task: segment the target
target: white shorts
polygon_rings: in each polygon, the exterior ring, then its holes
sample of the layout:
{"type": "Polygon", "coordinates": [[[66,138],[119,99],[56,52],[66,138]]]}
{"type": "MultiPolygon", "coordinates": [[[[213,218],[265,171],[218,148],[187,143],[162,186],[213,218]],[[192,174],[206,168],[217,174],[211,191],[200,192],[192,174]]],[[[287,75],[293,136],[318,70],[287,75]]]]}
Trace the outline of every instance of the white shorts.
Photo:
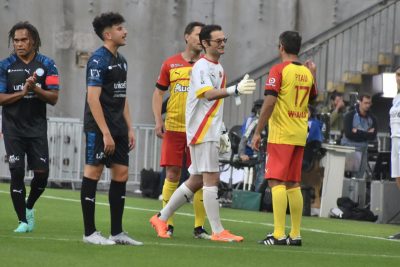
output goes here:
{"type": "Polygon", "coordinates": [[[205,172],[219,172],[219,142],[213,141],[209,141],[211,142],[206,142],[194,145],[189,145],[191,160],[191,164],[188,170],[190,174],[195,175],[200,175],[205,172]]]}
{"type": "Polygon", "coordinates": [[[400,138],[396,137],[395,137],[391,139],[391,177],[394,178],[400,177],[400,138]]]}

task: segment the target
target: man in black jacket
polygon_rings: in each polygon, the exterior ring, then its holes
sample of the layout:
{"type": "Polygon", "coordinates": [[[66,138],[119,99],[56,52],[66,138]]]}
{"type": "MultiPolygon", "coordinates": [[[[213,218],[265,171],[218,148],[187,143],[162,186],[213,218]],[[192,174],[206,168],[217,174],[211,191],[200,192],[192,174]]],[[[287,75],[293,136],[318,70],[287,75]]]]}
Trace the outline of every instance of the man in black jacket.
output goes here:
{"type": "Polygon", "coordinates": [[[368,146],[368,142],[376,139],[377,131],[377,122],[375,117],[371,114],[370,109],[372,102],[371,95],[361,94],[359,97],[359,102],[354,109],[346,113],[344,120],[344,135],[341,141],[342,146],[343,145],[356,147],[357,151],[361,152],[361,158],[359,170],[353,175],[357,178],[364,178],[364,173],[367,167],[367,161],[368,155],[367,150],[368,146]]]}

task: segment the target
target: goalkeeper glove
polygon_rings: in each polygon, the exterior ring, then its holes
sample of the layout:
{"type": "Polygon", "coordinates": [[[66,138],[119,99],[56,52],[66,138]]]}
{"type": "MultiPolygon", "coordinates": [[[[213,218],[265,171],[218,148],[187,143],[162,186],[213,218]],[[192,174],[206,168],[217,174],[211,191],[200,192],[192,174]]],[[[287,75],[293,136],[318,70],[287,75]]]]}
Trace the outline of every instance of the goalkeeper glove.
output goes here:
{"type": "Polygon", "coordinates": [[[228,133],[224,133],[220,135],[219,153],[222,154],[228,153],[231,152],[231,144],[228,133]]]}
{"type": "Polygon", "coordinates": [[[247,73],[244,77],[237,85],[228,87],[227,89],[227,93],[230,95],[236,95],[249,94],[253,94],[256,88],[256,84],[254,80],[253,79],[249,79],[249,75],[247,73]]]}

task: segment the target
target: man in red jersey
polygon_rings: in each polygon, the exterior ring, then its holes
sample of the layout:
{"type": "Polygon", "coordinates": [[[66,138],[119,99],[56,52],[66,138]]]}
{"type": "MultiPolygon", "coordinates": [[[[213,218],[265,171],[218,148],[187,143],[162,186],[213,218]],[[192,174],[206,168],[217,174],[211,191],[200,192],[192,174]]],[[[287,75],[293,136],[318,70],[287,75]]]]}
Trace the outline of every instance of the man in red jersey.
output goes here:
{"type": "Polygon", "coordinates": [[[315,98],[317,93],[314,80],[316,68],[314,62],[308,61],[304,65],[299,62],[298,54],[301,46],[301,37],[297,31],[286,31],[279,36],[279,52],[282,63],[272,66],[265,87],[265,96],[258,124],[252,140],[252,147],[258,151],[261,139],[260,133],[268,121],[269,129],[267,152],[268,157],[265,169],[265,178],[267,179],[272,192],[274,220],[274,232],[266,236],[260,243],[266,245],[294,245],[301,246],[300,228],[303,204],[303,199],[300,186],[302,161],[307,134],[308,106],[309,100],[315,98]],[[291,231],[287,237],[285,233],[285,224],[286,212],[288,201],[291,215],[291,231]]]}

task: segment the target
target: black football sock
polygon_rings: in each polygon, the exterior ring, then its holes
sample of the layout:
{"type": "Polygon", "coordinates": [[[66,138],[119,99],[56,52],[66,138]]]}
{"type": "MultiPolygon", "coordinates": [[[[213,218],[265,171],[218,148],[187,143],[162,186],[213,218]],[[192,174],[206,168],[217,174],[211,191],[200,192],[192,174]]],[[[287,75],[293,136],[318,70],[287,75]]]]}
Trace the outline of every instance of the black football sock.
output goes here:
{"type": "Polygon", "coordinates": [[[125,202],[126,184],[126,182],[123,182],[111,181],[110,185],[109,194],[109,199],[111,219],[111,235],[116,235],[122,232],[122,220],[125,202]]]}
{"type": "Polygon", "coordinates": [[[85,236],[89,236],[96,231],[95,222],[95,200],[97,185],[98,181],[84,177],[83,177],[81,189],[81,203],[83,216],[85,236]]]}
{"type": "Polygon", "coordinates": [[[49,175],[48,171],[44,172],[36,172],[34,173],[34,177],[31,182],[31,187],[27,202],[26,201],[26,206],[28,209],[32,209],[35,203],[39,198],[45,190],[46,186],[47,186],[48,176],[49,175]]]}
{"type": "Polygon", "coordinates": [[[25,203],[26,191],[24,181],[24,179],[25,173],[23,169],[19,169],[15,168],[10,170],[11,176],[10,190],[10,194],[12,199],[13,205],[19,221],[27,223],[26,214],[26,201],[25,203]]]}

